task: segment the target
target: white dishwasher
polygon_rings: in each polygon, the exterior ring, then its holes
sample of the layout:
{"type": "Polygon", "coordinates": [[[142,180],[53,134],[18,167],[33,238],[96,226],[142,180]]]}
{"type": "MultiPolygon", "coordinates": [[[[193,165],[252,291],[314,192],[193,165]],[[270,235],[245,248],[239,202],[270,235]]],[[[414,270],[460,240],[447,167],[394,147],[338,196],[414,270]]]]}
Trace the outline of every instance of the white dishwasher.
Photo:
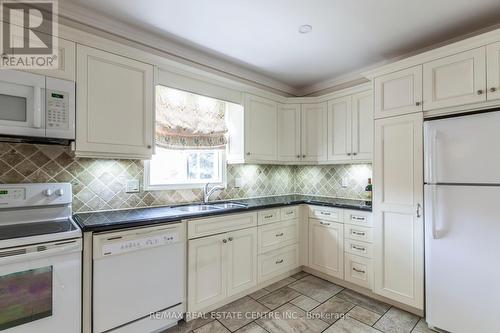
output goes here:
{"type": "Polygon", "coordinates": [[[111,332],[116,333],[148,333],[159,332],[180,320],[185,308],[185,228],[183,223],[176,223],[167,225],[95,234],[93,240],[93,333],[111,332]]]}

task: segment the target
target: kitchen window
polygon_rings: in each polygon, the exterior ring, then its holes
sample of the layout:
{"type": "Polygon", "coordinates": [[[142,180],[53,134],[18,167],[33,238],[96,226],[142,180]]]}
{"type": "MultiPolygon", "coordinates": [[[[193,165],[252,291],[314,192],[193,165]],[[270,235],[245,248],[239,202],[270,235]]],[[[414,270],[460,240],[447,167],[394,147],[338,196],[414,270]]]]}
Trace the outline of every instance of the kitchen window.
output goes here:
{"type": "Polygon", "coordinates": [[[227,126],[224,118],[227,102],[159,85],[156,89],[156,122],[155,153],[150,161],[145,161],[145,190],[157,190],[198,188],[207,183],[226,185],[226,165],[225,154],[227,126]]]}

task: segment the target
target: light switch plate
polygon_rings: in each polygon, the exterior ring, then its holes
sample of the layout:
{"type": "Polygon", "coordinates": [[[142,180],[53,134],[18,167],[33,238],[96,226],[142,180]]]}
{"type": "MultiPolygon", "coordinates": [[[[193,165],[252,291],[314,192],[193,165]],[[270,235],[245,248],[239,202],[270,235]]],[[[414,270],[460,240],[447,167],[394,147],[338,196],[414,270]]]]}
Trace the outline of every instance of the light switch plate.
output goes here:
{"type": "Polygon", "coordinates": [[[130,179],[132,180],[128,180],[126,186],[126,193],[136,193],[140,191],[140,185],[139,180],[135,179],[130,179]]]}

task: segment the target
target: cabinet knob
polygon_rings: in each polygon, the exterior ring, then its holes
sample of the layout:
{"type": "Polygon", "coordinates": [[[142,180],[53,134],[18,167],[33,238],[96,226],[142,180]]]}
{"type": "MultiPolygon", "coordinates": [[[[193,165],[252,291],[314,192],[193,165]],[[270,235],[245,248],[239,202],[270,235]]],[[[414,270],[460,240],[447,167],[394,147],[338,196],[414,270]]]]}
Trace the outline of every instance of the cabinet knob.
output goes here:
{"type": "Polygon", "coordinates": [[[249,152],[247,152],[246,155],[251,155],[251,153],[249,152]]]}
{"type": "Polygon", "coordinates": [[[299,155],[297,155],[298,160],[301,156],[299,155]]]}
{"type": "Polygon", "coordinates": [[[223,239],[222,241],[224,244],[227,243],[227,239],[223,239]]]}
{"type": "Polygon", "coordinates": [[[421,106],[422,104],[422,102],[418,101],[416,102],[416,106],[421,106]]]}
{"type": "Polygon", "coordinates": [[[302,158],[306,158],[306,155],[302,155],[302,158]]]}
{"type": "Polygon", "coordinates": [[[497,90],[497,88],[496,87],[492,87],[491,89],[490,87],[490,92],[496,92],[497,90]]]}
{"type": "Polygon", "coordinates": [[[479,95],[481,95],[485,92],[482,90],[478,90],[477,93],[479,95]]]}
{"type": "Polygon", "coordinates": [[[150,145],[148,145],[147,148],[150,149],[153,147],[150,145]]]}
{"type": "Polygon", "coordinates": [[[228,240],[229,241],[233,241],[233,237],[229,237],[228,240]]]}
{"type": "Polygon", "coordinates": [[[347,153],[347,156],[351,156],[351,153],[347,153]]]}
{"type": "Polygon", "coordinates": [[[358,153],[353,153],[354,156],[358,155],[356,154],[358,153]]]}

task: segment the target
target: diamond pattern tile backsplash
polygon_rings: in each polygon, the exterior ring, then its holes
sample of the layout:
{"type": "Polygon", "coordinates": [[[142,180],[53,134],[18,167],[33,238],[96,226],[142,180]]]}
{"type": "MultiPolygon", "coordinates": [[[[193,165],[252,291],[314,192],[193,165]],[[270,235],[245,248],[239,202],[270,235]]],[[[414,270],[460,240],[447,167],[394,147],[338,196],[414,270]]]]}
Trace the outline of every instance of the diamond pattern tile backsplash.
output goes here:
{"type": "MultiPolygon", "coordinates": [[[[202,201],[202,189],[154,191],[142,191],[138,193],[125,193],[126,182],[131,179],[138,179],[143,184],[143,162],[134,160],[105,160],[81,158],[75,158],[66,146],[0,143],[0,183],[47,182],[71,182],[73,186],[73,208],[75,212],[117,209],[177,204],[202,201]]],[[[251,165],[230,165],[227,169],[227,189],[215,195],[212,199],[232,199],[297,193],[356,199],[363,198],[365,185],[372,172],[371,165],[362,164],[359,165],[301,166],[251,165]],[[239,189],[235,187],[235,178],[240,178],[243,184],[239,189]],[[342,178],[347,180],[347,187],[342,187],[342,178]]]]}

